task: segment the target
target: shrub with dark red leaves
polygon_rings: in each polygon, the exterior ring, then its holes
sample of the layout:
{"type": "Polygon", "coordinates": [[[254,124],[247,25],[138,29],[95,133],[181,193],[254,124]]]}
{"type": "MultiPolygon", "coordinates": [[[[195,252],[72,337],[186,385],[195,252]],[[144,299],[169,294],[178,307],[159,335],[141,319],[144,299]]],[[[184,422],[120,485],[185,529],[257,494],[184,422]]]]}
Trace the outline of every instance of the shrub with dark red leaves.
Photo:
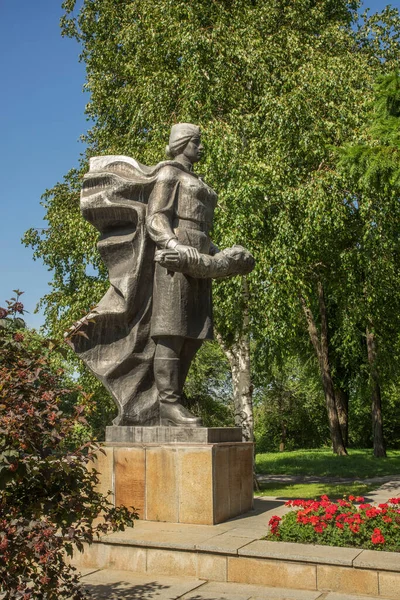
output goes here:
{"type": "Polygon", "coordinates": [[[317,500],[290,500],[285,504],[296,509],[281,517],[273,516],[269,522],[270,530],[267,539],[282,541],[353,547],[400,552],[400,498],[391,498],[387,503],[383,503],[376,506],[364,502],[364,498],[351,495],[341,500],[332,501],[326,495],[317,500]]]}
{"type": "Polygon", "coordinates": [[[15,315],[24,313],[18,294],[14,302],[8,304],[8,309],[0,309],[0,584],[0,597],[4,600],[18,599],[29,600],[69,598],[77,600],[85,597],[74,568],[67,564],[66,556],[71,556],[73,550],[82,550],[84,542],[91,543],[96,536],[112,530],[119,530],[132,525],[138,514],[123,507],[116,508],[95,488],[99,478],[96,470],[87,466],[100,449],[90,442],[75,448],[73,444],[75,427],[85,424],[84,406],[77,406],[74,416],[65,416],[59,408],[63,398],[78,391],[65,387],[62,369],[54,370],[50,357],[57,349],[57,344],[43,339],[40,345],[29,343],[29,335],[20,329],[22,319],[15,315]]]}

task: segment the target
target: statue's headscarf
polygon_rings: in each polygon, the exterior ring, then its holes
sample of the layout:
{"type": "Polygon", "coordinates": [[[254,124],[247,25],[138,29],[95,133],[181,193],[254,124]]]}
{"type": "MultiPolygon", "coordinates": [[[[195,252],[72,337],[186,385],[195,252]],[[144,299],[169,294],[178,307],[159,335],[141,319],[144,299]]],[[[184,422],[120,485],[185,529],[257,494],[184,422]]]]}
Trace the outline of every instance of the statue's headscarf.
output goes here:
{"type": "Polygon", "coordinates": [[[167,153],[173,156],[176,156],[182,153],[190,140],[194,137],[200,137],[200,128],[195,125],[187,123],[179,123],[172,126],[169,140],[169,144],[166,149],[167,153]]]}

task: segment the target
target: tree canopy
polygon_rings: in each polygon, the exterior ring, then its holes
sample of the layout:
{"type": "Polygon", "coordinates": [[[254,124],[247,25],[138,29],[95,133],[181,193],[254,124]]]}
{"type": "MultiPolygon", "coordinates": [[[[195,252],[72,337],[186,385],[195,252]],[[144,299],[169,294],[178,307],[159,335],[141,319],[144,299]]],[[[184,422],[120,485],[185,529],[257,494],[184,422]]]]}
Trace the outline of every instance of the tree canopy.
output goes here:
{"type": "MultiPolygon", "coordinates": [[[[310,352],[311,346],[304,343],[314,324],[313,350],[329,349],[331,354],[320,352],[321,377],[327,359],[332,381],[343,366],[350,369],[352,350],[360,343],[353,326],[348,328],[351,291],[357,283],[352,261],[361,232],[352,193],[346,194],[346,176],[338,170],[335,148],[357,141],[370,110],[374,82],[379,75],[394,70],[399,57],[399,17],[397,11],[388,7],[379,15],[359,17],[359,3],[342,0],[272,0],[268,2],[253,0],[184,0],[154,2],[150,0],[85,0],[78,11],[75,0],[63,2],[62,33],[79,41],[87,71],[86,89],[90,94],[86,115],[94,122],[86,138],[88,148],[79,168],[69,172],[65,180],[47,191],[44,197],[49,227],[43,231],[30,230],[24,239],[53,271],[53,290],[42,300],[50,329],[60,333],[103,294],[106,276],[95,249],[95,231],[80,218],[78,202],[80,182],[88,157],[99,154],[128,154],[149,165],[164,159],[163,150],[172,124],[180,121],[200,124],[207,152],[200,168],[207,182],[220,194],[212,240],[220,247],[242,242],[257,258],[256,270],[248,277],[248,311],[251,336],[258,353],[268,361],[271,354],[287,354],[295,348],[310,352]],[[326,323],[322,328],[321,298],[324,298],[326,323]]],[[[214,285],[216,326],[224,341],[230,344],[244,327],[242,283],[238,278],[214,285]]]]}

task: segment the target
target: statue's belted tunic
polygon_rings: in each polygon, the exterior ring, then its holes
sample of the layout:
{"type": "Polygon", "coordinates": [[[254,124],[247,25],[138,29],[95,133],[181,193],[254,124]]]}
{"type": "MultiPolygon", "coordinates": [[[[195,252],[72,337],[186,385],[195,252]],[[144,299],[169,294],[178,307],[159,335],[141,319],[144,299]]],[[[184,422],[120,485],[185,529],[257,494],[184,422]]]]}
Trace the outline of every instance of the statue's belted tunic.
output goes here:
{"type": "MultiPolygon", "coordinates": [[[[159,249],[167,248],[168,242],[175,240],[181,244],[193,247],[203,254],[210,254],[212,246],[209,235],[217,199],[216,193],[200,179],[192,173],[172,165],[166,165],[160,170],[148,203],[146,223],[149,234],[159,249]]],[[[153,303],[151,323],[151,337],[164,336],[178,336],[200,340],[212,339],[212,313],[211,280],[194,278],[179,272],[172,272],[156,263],[153,292],[153,303]]]]}

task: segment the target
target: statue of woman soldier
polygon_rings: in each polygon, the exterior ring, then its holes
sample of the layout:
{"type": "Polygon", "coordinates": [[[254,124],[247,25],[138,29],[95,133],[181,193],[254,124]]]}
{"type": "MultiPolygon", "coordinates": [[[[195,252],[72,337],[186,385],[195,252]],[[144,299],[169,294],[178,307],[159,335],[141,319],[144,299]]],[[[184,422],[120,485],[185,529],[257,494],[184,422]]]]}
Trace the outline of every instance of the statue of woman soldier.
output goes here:
{"type": "Polygon", "coordinates": [[[216,194],[193,170],[193,165],[201,159],[203,149],[199,127],[185,122],[172,126],[167,152],[171,159],[149,168],[128,157],[120,156],[97,157],[91,160],[89,173],[85,176],[81,198],[82,215],[100,231],[98,249],[109,271],[110,288],[95,310],[71,329],[70,344],[111,393],[120,411],[113,423],[119,425],[137,425],[200,426],[201,422],[182,405],[182,390],[192,360],[203,341],[213,337],[212,316],[211,278],[251,272],[255,261],[243,247],[237,246],[220,252],[209,237],[217,198],[216,194]]]}

